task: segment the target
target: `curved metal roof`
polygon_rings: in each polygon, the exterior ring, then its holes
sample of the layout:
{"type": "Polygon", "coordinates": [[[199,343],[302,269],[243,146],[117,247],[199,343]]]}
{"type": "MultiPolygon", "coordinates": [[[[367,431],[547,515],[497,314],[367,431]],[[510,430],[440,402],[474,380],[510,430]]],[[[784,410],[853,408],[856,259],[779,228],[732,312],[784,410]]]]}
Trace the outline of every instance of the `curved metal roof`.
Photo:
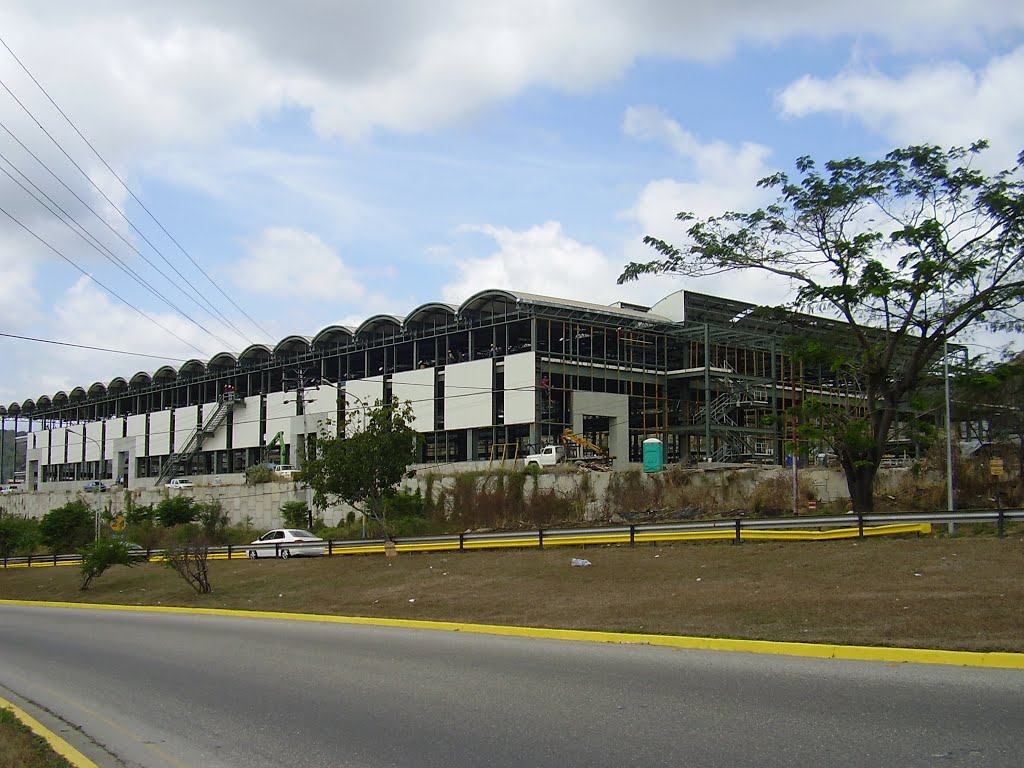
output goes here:
{"type": "Polygon", "coordinates": [[[86,389],[80,386],[77,386],[72,389],[68,395],[69,399],[79,400],[87,398],[87,394],[86,389]]]}
{"type": "Polygon", "coordinates": [[[97,381],[90,385],[87,391],[88,397],[100,396],[105,395],[107,391],[107,386],[102,382],[97,381]]]}
{"type": "Polygon", "coordinates": [[[178,376],[178,372],[173,366],[165,365],[157,369],[152,376],[153,381],[163,380],[175,380],[178,376]]]}
{"type": "Polygon", "coordinates": [[[35,408],[35,402],[31,399],[26,399],[20,406],[21,413],[30,413],[34,412],[35,408]]]}
{"type": "Polygon", "coordinates": [[[408,328],[415,325],[429,326],[446,325],[452,323],[458,312],[458,307],[449,304],[438,302],[428,302],[413,309],[405,318],[405,327],[408,328]],[[444,322],[436,322],[440,319],[444,322]]]}
{"type": "Polygon", "coordinates": [[[312,337],[311,344],[311,348],[316,349],[328,348],[331,346],[339,346],[350,343],[354,340],[355,334],[354,329],[340,325],[331,325],[322,329],[312,337]]]}
{"type": "Polygon", "coordinates": [[[138,371],[129,379],[129,386],[132,387],[147,386],[152,384],[153,378],[147,371],[138,371]]]}
{"type": "Polygon", "coordinates": [[[251,345],[241,352],[238,357],[238,364],[243,365],[250,362],[263,361],[271,359],[273,352],[271,348],[264,344],[257,343],[251,345]]]}
{"type": "Polygon", "coordinates": [[[396,335],[401,332],[403,320],[397,316],[386,314],[377,314],[367,319],[359,325],[355,332],[356,339],[362,338],[365,334],[379,334],[385,337],[396,335]]]}
{"type": "Polygon", "coordinates": [[[51,400],[49,396],[45,395],[40,395],[36,400],[36,408],[45,408],[51,406],[51,400]]]}
{"type": "Polygon", "coordinates": [[[128,389],[128,381],[123,377],[119,376],[112,379],[107,386],[108,391],[128,389]]]}
{"type": "Polygon", "coordinates": [[[13,401],[6,409],[7,415],[11,415],[15,416],[20,415],[21,411],[21,405],[13,401]]]}
{"type": "Polygon", "coordinates": [[[203,375],[207,369],[207,362],[197,359],[190,359],[181,365],[178,371],[178,377],[191,378],[203,375]]]}
{"type": "Polygon", "coordinates": [[[221,351],[214,355],[207,364],[207,370],[210,371],[236,367],[238,363],[238,359],[233,353],[226,351],[221,351]]]}
{"type": "Polygon", "coordinates": [[[6,406],[0,405],[0,417],[4,417],[8,414],[7,408],[6,406]]]}
{"type": "Polygon", "coordinates": [[[59,391],[53,395],[52,400],[53,404],[67,404],[69,398],[67,392],[63,391],[59,391]]]}
{"type": "Polygon", "coordinates": [[[273,350],[274,357],[289,355],[304,354],[309,352],[311,344],[310,337],[295,335],[290,335],[279,341],[273,350]]]}

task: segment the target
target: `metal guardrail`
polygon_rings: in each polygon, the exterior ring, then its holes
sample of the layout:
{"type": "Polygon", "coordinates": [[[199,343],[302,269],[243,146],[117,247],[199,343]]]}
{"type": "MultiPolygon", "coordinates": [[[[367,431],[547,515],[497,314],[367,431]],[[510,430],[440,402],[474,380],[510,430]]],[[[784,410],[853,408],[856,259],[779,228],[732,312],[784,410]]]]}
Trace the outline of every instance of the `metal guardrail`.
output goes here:
{"type": "MultiPolygon", "coordinates": [[[[689,540],[731,540],[738,543],[744,540],[798,540],[836,538],[863,538],[867,536],[923,532],[926,526],[945,523],[966,524],[996,524],[996,536],[1003,537],[1006,522],[1024,522],[1024,509],[1001,509],[964,512],[951,511],[778,518],[700,520],[696,521],[520,531],[474,532],[392,539],[398,552],[460,551],[482,549],[523,548],[593,544],[629,544],[689,540]]],[[[289,549],[292,556],[304,554],[302,550],[324,546],[319,544],[246,544],[212,547],[207,551],[209,559],[248,558],[251,551],[266,552],[272,549],[278,557],[283,547],[289,549]]],[[[327,555],[378,554],[385,552],[386,539],[326,541],[327,555]]],[[[2,558],[3,568],[78,565],[82,556],[75,554],[2,558]]],[[[158,561],[163,560],[164,550],[139,551],[139,559],[158,561]]]]}

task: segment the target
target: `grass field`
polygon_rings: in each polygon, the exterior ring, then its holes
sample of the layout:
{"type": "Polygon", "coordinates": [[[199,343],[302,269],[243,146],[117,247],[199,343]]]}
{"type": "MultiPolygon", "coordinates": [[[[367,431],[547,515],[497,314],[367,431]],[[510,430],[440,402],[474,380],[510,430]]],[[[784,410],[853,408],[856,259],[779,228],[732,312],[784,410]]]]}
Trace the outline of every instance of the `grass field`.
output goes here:
{"type": "Polygon", "coordinates": [[[172,571],[154,562],[131,569],[116,566],[81,593],[77,569],[70,567],[0,570],[0,598],[279,611],[753,639],[989,651],[1024,651],[1024,535],[1017,533],[1004,539],[984,536],[908,538],[826,542],[700,543],[545,550],[331,557],[317,559],[210,561],[212,595],[197,596],[172,571]],[[570,567],[573,556],[591,560],[591,567],[570,567]]]}
{"type": "Polygon", "coordinates": [[[70,764],[54,752],[43,739],[35,735],[8,710],[0,707],[0,768],[70,768],[70,764]]]}

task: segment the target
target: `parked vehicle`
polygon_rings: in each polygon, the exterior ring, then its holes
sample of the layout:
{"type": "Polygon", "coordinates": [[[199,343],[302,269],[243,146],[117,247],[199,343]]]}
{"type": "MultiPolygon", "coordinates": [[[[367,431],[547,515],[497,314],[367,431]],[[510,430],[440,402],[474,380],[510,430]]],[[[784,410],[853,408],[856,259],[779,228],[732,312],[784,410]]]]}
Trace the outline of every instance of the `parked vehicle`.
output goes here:
{"type": "Polygon", "coordinates": [[[194,487],[193,483],[184,478],[173,478],[164,486],[169,489],[190,489],[194,487]]]}
{"type": "Polygon", "coordinates": [[[101,481],[90,481],[85,484],[84,489],[85,493],[105,492],[109,488],[101,481]]]}
{"type": "Polygon", "coordinates": [[[266,533],[251,543],[251,547],[248,552],[249,559],[256,559],[262,557],[279,557],[285,559],[296,556],[323,556],[327,550],[326,541],[305,530],[293,529],[275,529],[266,533]]]}
{"type": "Polygon", "coordinates": [[[295,466],[286,464],[277,466],[273,471],[278,475],[286,478],[290,478],[299,471],[295,466]]]}
{"type": "Polygon", "coordinates": [[[561,445],[549,445],[542,448],[540,452],[527,455],[524,460],[527,467],[532,465],[541,467],[546,466],[552,466],[565,461],[565,447],[561,445]]]}
{"type": "Polygon", "coordinates": [[[0,487],[0,495],[12,494],[20,491],[20,487],[15,484],[2,484],[0,487]]]}

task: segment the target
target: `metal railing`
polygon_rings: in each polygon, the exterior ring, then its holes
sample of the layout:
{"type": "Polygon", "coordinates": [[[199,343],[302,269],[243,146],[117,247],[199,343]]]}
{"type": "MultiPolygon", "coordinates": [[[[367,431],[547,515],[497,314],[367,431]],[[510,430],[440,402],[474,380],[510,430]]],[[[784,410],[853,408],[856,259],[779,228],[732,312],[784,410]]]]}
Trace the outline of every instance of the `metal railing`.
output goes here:
{"type": "MultiPolygon", "coordinates": [[[[999,509],[962,512],[952,511],[748,519],[742,518],[625,525],[496,532],[474,532],[429,536],[393,538],[395,549],[400,552],[422,552],[566,546],[651,543],[694,540],[730,540],[737,543],[747,540],[812,540],[925,533],[932,524],[954,523],[960,525],[995,524],[997,537],[1004,537],[1006,522],[1024,522],[1024,509],[999,509]]],[[[381,539],[341,540],[323,542],[240,544],[208,548],[209,559],[249,558],[254,551],[260,558],[272,551],[278,558],[286,548],[290,556],[303,556],[323,547],[327,555],[384,553],[387,540],[381,539]]],[[[2,558],[3,568],[78,565],[82,556],[76,555],[41,555],[2,558]]],[[[138,550],[138,558],[154,561],[163,560],[164,550],[138,550]]]]}

